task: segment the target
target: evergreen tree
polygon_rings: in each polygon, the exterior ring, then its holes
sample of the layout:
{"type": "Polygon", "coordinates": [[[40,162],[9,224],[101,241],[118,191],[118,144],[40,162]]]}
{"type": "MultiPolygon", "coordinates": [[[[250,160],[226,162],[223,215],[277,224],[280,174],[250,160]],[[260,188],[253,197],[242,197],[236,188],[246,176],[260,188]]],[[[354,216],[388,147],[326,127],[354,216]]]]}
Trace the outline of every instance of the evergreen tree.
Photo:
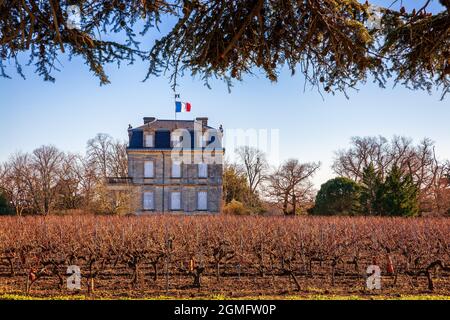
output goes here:
{"type": "Polygon", "coordinates": [[[382,202],[383,214],[394,216],[414,216],[419,213],[418,196],[418,188],[414,183],[411,175],[403,173],[398,166],[393,166],[382,187],[382,202]]]}
{"type": "Polygon", "coordinates": [[[8,202],[7,198],[4,195],[0,189],[0,215],[2,214],[6,214],[10,212],[11,211],[8,202]]]}
{"type": "Polygon", "coordinates": [[[341,177],[330,180],[321,186],[321,188],[317,194],[315,206],[310,212],[311,214],[320,215],[356,215],[361,214],[360,199],[361,186],[353,180],[341,177]]]}
{"type": "Polygon", "coordinates": [[[381,197],[382,199],[382,188],[383,182],[379,174],[375,169],[375,168],[372,162],[370,165],[363,170],[362,185],[360,201],[361,201],[361,207],[364,212],[369,215],[378,215],[382,214],[381,197]]]}

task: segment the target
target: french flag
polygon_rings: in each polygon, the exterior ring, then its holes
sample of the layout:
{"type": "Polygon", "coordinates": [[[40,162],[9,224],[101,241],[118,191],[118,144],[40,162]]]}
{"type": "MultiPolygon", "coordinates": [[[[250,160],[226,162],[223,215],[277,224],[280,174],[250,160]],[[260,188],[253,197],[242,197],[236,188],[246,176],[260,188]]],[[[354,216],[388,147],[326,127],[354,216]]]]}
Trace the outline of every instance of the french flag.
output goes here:
{"type": "Polygon", "coordinates": [[[190,112],[191,110],[191,104],[188,102],[183,102],[177,101],[175,102],[176,106],[176,111],[177,113],[184,112],[190,112]]]}

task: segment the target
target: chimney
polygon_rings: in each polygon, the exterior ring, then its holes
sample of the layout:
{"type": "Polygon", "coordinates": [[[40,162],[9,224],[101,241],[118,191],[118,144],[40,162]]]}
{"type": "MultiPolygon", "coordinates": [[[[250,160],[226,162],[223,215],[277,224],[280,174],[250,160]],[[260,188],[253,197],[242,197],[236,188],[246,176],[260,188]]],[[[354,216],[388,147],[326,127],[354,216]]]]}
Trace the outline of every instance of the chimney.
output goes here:
{"type": "Polygon", "coordinates": [[[129,141],[131,142],[133,131],[132,132],[133,128],[130,123],[128,127],[128,131],[129,141]]]}
{"type": "Polygon", "coordinates": [[[208,125],[208,117],[198,117],[197,116],[196,121],[201,122],[203,127],[209,126],[208,125]]]}
{"type": "Polygon", "coordinates": [[[154,117],[144,117],[143,120],[144,120],[144,124],[146,124],[154,121],[155,120],[157,119],[154,117]]]}

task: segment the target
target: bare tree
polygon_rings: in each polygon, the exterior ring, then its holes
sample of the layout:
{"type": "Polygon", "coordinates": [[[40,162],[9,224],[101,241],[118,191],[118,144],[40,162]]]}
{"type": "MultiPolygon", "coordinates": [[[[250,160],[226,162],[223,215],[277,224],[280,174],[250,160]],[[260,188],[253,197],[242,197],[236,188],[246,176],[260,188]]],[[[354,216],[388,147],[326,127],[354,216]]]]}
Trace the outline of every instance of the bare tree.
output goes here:
{"type": "Polygon", "coordinates": [[[301,163],[295,159],[289,159],[278,168],[274,173],[270,175],[267,191],[268,191],[268,196],[276,202],[281,204],[284,215],[292,214],[296,214],[298,208],[311,198],[313,185],[310,180],[320,167],[320,163],[301,163]]]}
{"type": "Polygon", "coordinates": [[[378,137],[352,137],[351,146],[348,150],[339,150],[336,155],[332,168],[337,175],[352,179],[357,182],[361,182],[365,168],[372,164],[382,180],[393,166],[397,166],[403,172],[411,174],[416,185],[420,190],[420,199],[422,210],[436,210],[441,211],[437,202],[442,192],[441,182],[445,172],[444,164],[438,160],[435,151],[434,142],[427,138],[423,139],[419,144],[415,145],[412,139],[395,135],[390,142],[382,136],[378,137]]]}
{"type": "Polygon", "coordinates": [[[108,176],[121,177],[126,177],[128,176],[126,144],[119,141],[114,141],[112,137],[106,134],[100,133],[94,138],[89,140],[87,144],[87,157],[95,166],[99,175],[105,180],[108,176]]]}
{"type": "Polygon", "coordinates": [[[24,210],[36,207],[32,193],[36,188],[31,176],[31,162],[29,154],[17,153],[10,157],[9,161],[6,165],[7,169],[7,181],[6,185],[9,193],[10,200],[14,206],[17,215],[21,216],[24,210]]]}
{"type": "Polygon", "coordinates": [[[0,163],[0,193],[5,191],[6,180],[8,171],[7,164],[5,163],[0,163]]]}
{"type": "Polygon", "coordinates": [[[239,158],[239,159],[248,181],[250,190],[253,194],[257,194],[257,190],[260,185],[267,177],[268,168],[268,164],[264,153],[260,150],[253,147],[245,146],[237,148],[236,152],[239,158]]]}
{"type": "Polygon", "coordinates": [[[389,151],[388,142],[386,138],[380,136],[378,137],[353,137],[351,140],[351,146],[348,150],[343,149],[336,152],[335,159],[332,168],[337,175],[350,178],[356,181],[361,181],[363,174],[363,170],[372,163],[381,174],[385,172],[389,161],[388,157],[389,151]]]}
{"type": "Polygon", "coordinates": [[[2,163],[0,165],[0,187],[4,181],[4,180],[6,176],[7,171],[6,164],[2,163]]]}
{"type": "Polygon", "coordinates": [[[16,153],[9,158],[8,162],[4,163],[2,167],[2,173],[0,177],[1,188],[7,197],[15,211],[17,216],[21,216],[23,212],[31,207],[31,198],[25,175],[27,172],[27,168],[30,164],[29,157],[27,154],[20,153],[16,153]]]}
{"type": "Polygon", "coordinates": [[[48,214],[55,204],[57,196],[57,192],[56,187],[59,181],[60,163],[64,155],[54,147],[50,146],[44,146],[35,150],[32,154],[22,153],[17,153],[12,156],[5,165],[5,173],[3,181],[3,187],[15,209],[17,215],[21,215],[26,210],[37,212],[44,214],[48,214]]]}
{"type": "Polygon", "coordinates": [[[134,207],[137,202],[135,192],[131,187],[124,191],[109,190],[107,183],[107,177],[128,177],[127,144],[118,140],[115,140],[110,136],[106,134],[98,134],[96,137],[88,141],[86,159],[83,164],[83,173],[82,187],[85,193],[84,197],[86,204],[92,211],[113,214],[119,214],[133,212],[134,207]]]}
{"type": "Polygon", "coordinates": [[[61,168],[59,174],[57,186],[58,198],[58,207],[61,209],[76,209],[80,207],[82,200],[83,196],[81,186],[82,176],[78,173],[82,170],[81,166],[82,156],[75,154],[65,154],[61,162],[61,168]]]}
{"type": "Polygon", "coordinates": [[[100,205],[102,196],[105,203],[108,196],[117,200],[110,207],[118,207],[108,211],[126,211],[131,212],[129,208],[125,210],[124,208],[128,198],[133,198],[135,193],[129,192],[125,195],[107,195],[107,184],[106,177],[110,175],[118,177],[124,177],[128,176],[126,145],[119,141],[115,141],[108,135],[100,134],[88,142],[87,156],[82,156],[77,154],[63,153],[53,146],[42,146],[31,153],[17,153],[11,156],[8,161],[0,165],[0,190],[5,194],[18,215],[25,213],[38,213],[46,215],[55,209],[61,210],[82,209],[89,211],[100,212],[104,204],[100,205]]]}
{"type": "Polygon", "coordinates": [[[38,205],[38,209],[41,214],[48,215],[53,208],[57,199],[57,185],[59,181],[59,176],[64,155],[63,153],[53,146],[43,146],[33,151],[32,155],[31,164],[33,172],[31,177],[27,178],[34,180],[29,183],[34,185],[33,192],[33,197],[38,205]]]}
{"type": "Polygon", "coordinates": [[[110,146],[109,154],[108,159],[108,166],[110,175],[114,177],[128,177],[128,165],[127,154],[126,149],[128,144],[120,141],[113,141],[110,146]]]}
{"type": "Polygon", "coordinates": [[[89,140],[87,144],[87,155],[90,160],[96,167],[99,173],[104,180],[108,177],[108,165],[110,157],[110,152],[112,144],[113,144],[112,137],[106,134],[100,133],[94,138],[89,140]]]}
{"type": "Polygon", "coordinates": [[[99,181],[96,171],[95,165],[86,157],[82,157],[79,162],[77,173],[80,184],[80,191],[83,196],[82,203],[82,208],[90,210],[92,209],[93,201],[95,197],[96,193],[95,192],[95,188],[99,181]]]}

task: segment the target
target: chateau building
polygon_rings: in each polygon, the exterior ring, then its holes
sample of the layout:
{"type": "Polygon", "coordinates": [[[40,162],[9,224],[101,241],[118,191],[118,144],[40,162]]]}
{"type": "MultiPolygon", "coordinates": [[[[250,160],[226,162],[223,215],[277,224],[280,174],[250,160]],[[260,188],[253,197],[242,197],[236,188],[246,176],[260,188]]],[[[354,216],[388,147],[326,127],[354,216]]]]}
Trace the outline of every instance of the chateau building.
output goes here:
{"type": "Polygon", "coordinates": [[[110,185],[112,189],[118,190],[125,185],[134,193],[135,210],[138,214],[153,213],[184,213],[188,214],[201,213],[219,213],[221,208],[222,190],[223,157],[224,151],[222,144],[222,128],[216,130],[208,125],[208,118],[197,118],[193,120],[163,120],[152,117],[146,117],[142,126],[135,128],[129,127],[129,144],[127,149],[129,177],[125,179],[117,178],[110,178],[110,185]]]}

